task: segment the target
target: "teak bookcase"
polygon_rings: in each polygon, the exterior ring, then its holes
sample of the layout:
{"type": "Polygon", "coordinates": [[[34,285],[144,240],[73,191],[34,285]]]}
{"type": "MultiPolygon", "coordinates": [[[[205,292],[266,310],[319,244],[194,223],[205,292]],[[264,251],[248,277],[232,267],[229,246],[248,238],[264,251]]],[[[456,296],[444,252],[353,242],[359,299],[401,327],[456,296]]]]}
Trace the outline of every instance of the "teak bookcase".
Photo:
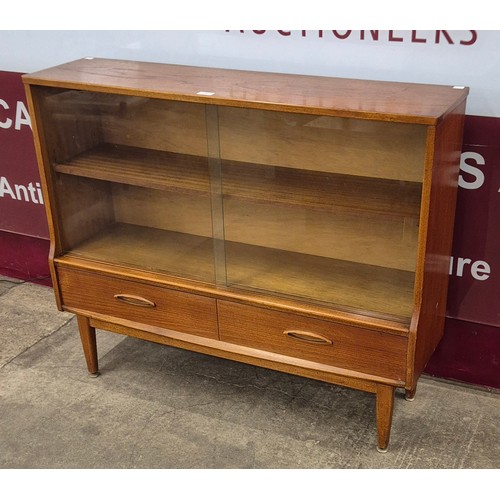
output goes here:
{"type": "Polygon", "coordinates": [[[31,113],[51,236],[50,265],[58,308],[76,314],[89,373],[98,374],[95,328],[102,329],[375,393],[379,451],[388,446],[396,387],[404,389],[408,398],[413,398],[418,379],[443,332],[463,120],[468,88],[264,73],[88,58],[24,76],[31,113]]]}

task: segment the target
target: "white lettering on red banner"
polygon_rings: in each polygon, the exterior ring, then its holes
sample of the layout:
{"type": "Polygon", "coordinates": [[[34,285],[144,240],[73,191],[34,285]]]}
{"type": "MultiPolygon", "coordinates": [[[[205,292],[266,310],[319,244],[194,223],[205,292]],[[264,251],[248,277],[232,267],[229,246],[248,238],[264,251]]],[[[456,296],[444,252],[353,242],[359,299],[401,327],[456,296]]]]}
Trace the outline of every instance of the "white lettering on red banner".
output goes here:
{"type": "Polygon", "coordinates": [[[14,125],[15,130],[20,130],[23,125],[31,127],[31,120],[25,104],[21,101],[17,101],[16,105],[12,108],[4,99],[0,99],[0,128],[5,129],[10,129],[14,125]]]}
{"type": "Polygon", "coordinates": [[[449,275],[459,277],[463,277],[465,273],[469,273],[475,280],[482,281],[486,280],[490,277],[491,269],[490,265],[485,261],[481,260],[473,261],[469,258],[464,258],[460,257],[456,258],[452,256],[450,259],[449,275]]]}
{"type": "Polygon", "coordinates": [[[463,152],[461,155],[460,169],[461,173],[459,177],[459,187],[471,190],[480,188],[484,184],[485,176],[482,170],[477,165],[484,166],[485,164],[485,159],[481,154],[474,152],[463,152]],[[467,174],[464,177],[463,173],[467,174]]]}
{"type": "Polygon", "coordinates": [[[6,177],[2,176],[0,179],[0,198],[7,197],[7,196],[14,200],[29,202],[36,204],[44,204],[40,183],[38,182],[30,182],[27,186],[22,184],[11,184],[6,177]]]}
{"type": "MultiPolygon", "coordinates": [[[[461,154],[459,182],[458,183],[459,187],[470,190],[478,189],[483,186],[485,179],[485,173],[477,166],[485,166],[486,162],[484,158],[480,153],[474,152],[464,152],[461,154]]],[[[500,187],[497,191],[500,192],[500,187]]]]}

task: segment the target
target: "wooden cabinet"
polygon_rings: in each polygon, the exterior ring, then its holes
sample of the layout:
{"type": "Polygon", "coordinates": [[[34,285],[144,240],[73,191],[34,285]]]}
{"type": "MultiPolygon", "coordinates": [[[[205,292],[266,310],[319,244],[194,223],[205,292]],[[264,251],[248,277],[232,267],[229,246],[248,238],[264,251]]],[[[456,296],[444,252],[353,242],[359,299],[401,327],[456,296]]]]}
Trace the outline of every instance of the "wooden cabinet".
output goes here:
{"type": "Polygon", "coordinates": [[[51,235],[50,264],[58,308],[76,313],[89,372],[98,373],[95,327],[376,393],[378,449],[387,449],[396,387],[413,397],[418,379],[443,332],[463,118],[468,89],[454,87],[249,72],[88,58],[24,76],[30,107],[51,235]]]}

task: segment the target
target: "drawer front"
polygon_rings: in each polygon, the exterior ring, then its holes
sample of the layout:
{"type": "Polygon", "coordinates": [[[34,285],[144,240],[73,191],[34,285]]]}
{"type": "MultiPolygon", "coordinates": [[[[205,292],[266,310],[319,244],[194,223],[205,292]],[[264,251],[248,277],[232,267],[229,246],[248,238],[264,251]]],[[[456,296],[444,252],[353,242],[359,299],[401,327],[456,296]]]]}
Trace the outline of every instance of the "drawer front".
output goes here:
{"type": "Polygon", "coordinates": [[[139,323],[212,338],[218,338],[216,303],[214,299],[177,291],[173,291],[159,286],[138,283],[124,279],[103,276],[96,273],[63,268],[58,268],[58,276],[63,304],[66,308],[83,310],[89,313],[96,313],[139,323]]]}
{"type": "Polygon", "coordinates": [[[407,339],[405,337],[348,326],[328,321],[312,319],[291,313],[272,311],[260,308],[219,300],[218,304],[220,340],[224,341],[337,367],[400,381],[405,381],[407,339]]]}

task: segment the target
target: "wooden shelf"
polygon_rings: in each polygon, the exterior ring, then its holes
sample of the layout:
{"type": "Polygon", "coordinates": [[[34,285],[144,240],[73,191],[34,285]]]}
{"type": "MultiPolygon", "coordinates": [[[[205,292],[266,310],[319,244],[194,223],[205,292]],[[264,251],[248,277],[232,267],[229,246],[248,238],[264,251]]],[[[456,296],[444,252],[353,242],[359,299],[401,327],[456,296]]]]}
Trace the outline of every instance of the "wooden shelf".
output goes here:
{"type": "Polygon", "coordinates": [[[70,254],[93,260],[163,272],[180,276],[188,277],[210,283],[215,281],[213,250],[213,242],[210,238],[130,224],[117,223],[108,227],[103,231],[71,250],[70,254]]]}
{"type": "Polygon", "coordinates": [[[273,166],[257,165],[231,161],[223,161],[223,188],[225,197],[247,198],[253,201],[263,200],[271,204],[286,204],[297,205],[301,207],[331,211],[343,207],[358,211],[369,211],[379,213],[389,213],[418,218],[420,206],[421,184],[412,182],[370,178],[273,166]]]}
{"type": "MultiPolygon", "coordinates": [[[[370,178],[297,169],[222,160],[222,187],[225,198],[243,198],[270,204],[285,204],[331,211],[345,208],[378,213],[389,213],[418,218],[420,207],[421,184],[412,182],[370,178]]],[[[83,177],[156,189],[199,193],[209,196],[210,190],[208,159],[198,156],[109,144],[103,144],[54,167],[57,172],[83,177]]]]}
{"type": "Polygon", "coordinates": [[[64,163],[57,163],[53,166],[57,172],[83,177],[155,189],[166,190],[195,191],[210,194],[207,159],[203,157],[110,144],[103,144],[70,159],[64,163]]]}
{"type": "MultiPolygon", "coordinates": [[[[355,311],[397,317],[407,322],[412,313],[414,273],[379,267],[232,242],[225,242],[227,286],[292,297],[310,302],[338,306],[355,311]]],[[[73,250],[71,254],[93,260],[141,268],[147,263],[147,269],[214,283],[213,240],[209,238],[127,224],[116,224],[73,250]]]]}
{"type": "Polygon", "coordinates": [[[347,308],[354,312],[369,315],[375,313],[409,319],[413,309],[413,297],[414,273],[392,269],[292,252],[230,242],[226,242],[227,286],[240,287],[272,293],[291,298],[297,298],[347,308]]]}

